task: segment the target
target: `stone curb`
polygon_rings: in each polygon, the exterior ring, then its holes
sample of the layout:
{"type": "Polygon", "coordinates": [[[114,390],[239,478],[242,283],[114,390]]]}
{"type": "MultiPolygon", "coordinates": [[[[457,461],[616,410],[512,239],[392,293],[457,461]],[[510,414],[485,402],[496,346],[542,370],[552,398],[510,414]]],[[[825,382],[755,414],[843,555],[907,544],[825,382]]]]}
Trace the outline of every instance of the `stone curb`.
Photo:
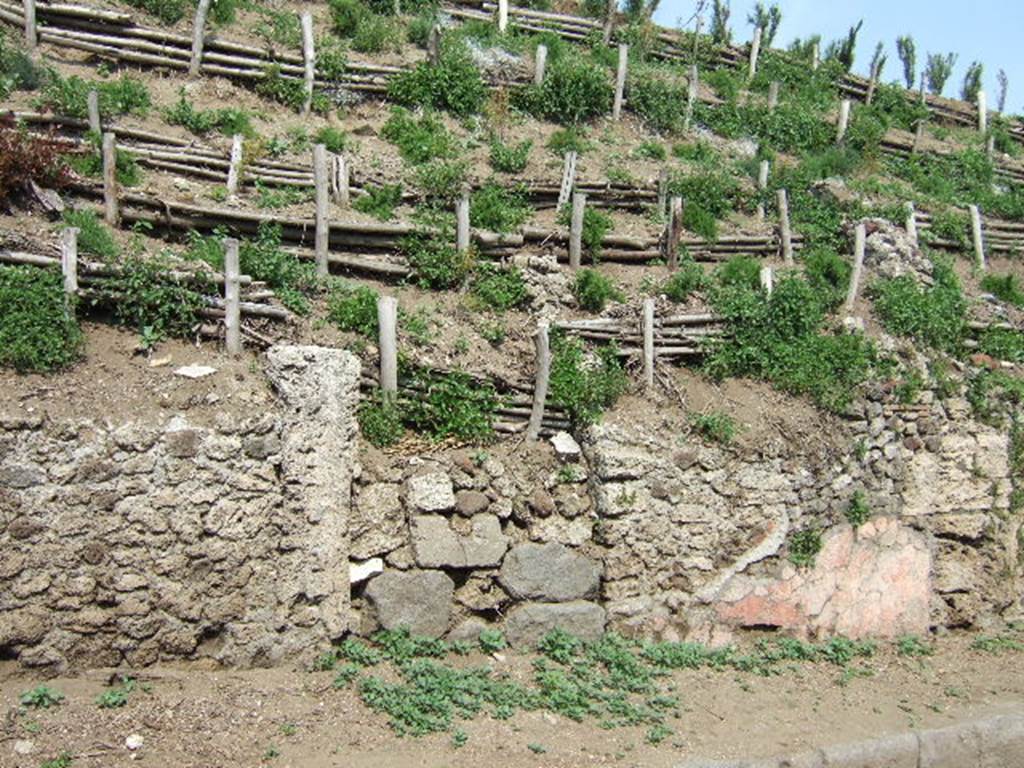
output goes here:
{"type": "Polygon", "coordinates": [[[902,733],[864,741],[832,746],[790,756],[763,759],[714,761],[698,760],[677,764],[674,768],[1012,768],[1024,765],[1024,713],[1013,713],[955,724],[944,728],[902,733]]]}

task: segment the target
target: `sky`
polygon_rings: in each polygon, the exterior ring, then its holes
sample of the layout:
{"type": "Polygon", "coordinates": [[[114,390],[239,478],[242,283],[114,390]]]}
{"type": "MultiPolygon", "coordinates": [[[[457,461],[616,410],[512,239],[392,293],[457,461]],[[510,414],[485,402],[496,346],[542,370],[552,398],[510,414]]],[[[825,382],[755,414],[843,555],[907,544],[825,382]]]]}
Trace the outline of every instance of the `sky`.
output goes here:
{"type": "MultiPolygon", "coordinates": [[[[1000,68],[1006,71],[1009,81],[1006,112],[1024,113],[1024,56],[1021,51],[1021,36],[1024,31],[1024,2],[1017,0],[844,0],[776,0],[784,16],[773,47],[786,47],[793,38],[822,34],[823,46],[829,41],[844,36],[850,26],[863,18],[864,26],[859,36],[854,71],[866,75],[876,43],[883,42],[889,55],[883,77],[886,82],[902,80],[902,69],[895,47],[896,36],[909,34],[915,39],[919,72],[927,52],[953,52],[960,55],[944,94],[958,97],[965,70],[973,60],[984,64],[984,86],[991,108],[995,109],[998,90],[996,75],[1000,68]]],[[[671,27],[692,18],[697,0],[662,0],[655,17],[660,24],[671,27]]],[[[754,0],[732,0],[730,21],[735,43],[750,40],[752,29],[745,18],[755,5],[754,0]]],[[[708,29],[709,17],[706,13],[704,29],[708,29]]]]}

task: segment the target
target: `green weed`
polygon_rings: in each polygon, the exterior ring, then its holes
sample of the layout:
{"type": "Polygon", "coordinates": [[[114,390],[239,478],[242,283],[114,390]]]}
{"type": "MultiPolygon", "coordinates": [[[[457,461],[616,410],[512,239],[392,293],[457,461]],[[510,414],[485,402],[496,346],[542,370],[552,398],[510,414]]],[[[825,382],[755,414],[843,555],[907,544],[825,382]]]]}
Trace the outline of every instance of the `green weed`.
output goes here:
{"type": "Polygon", "coordinates": [[[487,307],[500,311],[504,311],[521,306],[527,299],[526,285],[520,270],[515,267],[502,267],[482,262],[474,269],[471,281],[471,289],[474,297],[487,307]]]}
{"type": "Polygon", "coordinates": [[[494,170],[503,173],[520,173],[525,170],[533,144],[532,140],[525,140],[516,144],[509,145],[502,142],[497,139],[493,139],[490,148],[490,164],[494,170]]]}
{"type": "Polygon", "coordinates": [[[789,560],[799,567],[812,567],[818,554],[822,547],[822,540],[821,531],[816,527],[812,526],[793,533],[790,537],[788,542],[789,560]]]}
{"type": "Polygon", "coordinates": [[[59,272],[31,267],[1,266],[0,271],[0,366],[13,368],[20,372],[44,372],[62,369],[81,357],[83,339],[74,311],[74,302],[66,299],[63,289],[63,281],[59,272]]]}
{"type": "Polygon", "coordinates": [[[580,307],[593,312],[602,312],[609,301],[624,301],[625,297],[619,289],[604,275],[594,269],[582,269],[577,274],[573,287],[573,292],[580,307]]]}
{"type": "Polygon", "coordinates": [[[376,340],[378,333],[378,322],[377,309],[378,293],[369,287],[352,284],[340,280],[332,281],[329,293],[327,313],[328,319],[342,330],[360,333],[372,340],[376,340]]]}
{"type": "Polygon", "coordinates": [[[21,706],[33,709],[47,709],[58,706],[63,703],[65,697],[63,693],[44,684],[41,684],[32,689],[24,692],[20,695],[19,700],[21,706]]]}
{"type": "Polygon", "coordinates": [[[105,261],[110,261],[120,255],[120,248],[114,239],[110,231],[93,211],[84,209],[80,210],[67,209],[63,215],[64,223],[70,227],[75,227],[79,229],[78,240],[78,248],[81,253],[93,255],[98,257],[105,261]]]}
{"type": "Polygon", "coordinates": [[[394,209],[402,203],[402,188],[400,184],[392,185],[386,184],[379,186],[368,185],[364,190],[366,194],[357,197],[351,205],[354,209],[372,216],[382,221],[388,221],[394,219],[394,209]]]}
{"type": "Polygon", "coordinates": [[[594,358],[588,359],[581,341],[575,338],[555,335],[551,342],[552,357],[549,394],[553,402],[565,408],[573,425],[586,426],[597,422],[605,409],[613,405],[628,387],[628,378],[621,365],[614,345],[598,349],[594,358]]]}
{"type": "Polygon", "coordinates": [[[871,515],[871,511],[863,491],[858,490],[853,495],[845,512],[845,516],[847,520],[854,528],[858,528],[868,521],[871,515]]]}
{"type": "Polygon", "coordinates": [[[690,415],[690,424],[693,430],[702,437],[710,441],[725,445],[731,444],[735,439],[737,432],[737,426],[734,419],[726,413],[721,411],[710,411],[712,412],[690,415]]]}

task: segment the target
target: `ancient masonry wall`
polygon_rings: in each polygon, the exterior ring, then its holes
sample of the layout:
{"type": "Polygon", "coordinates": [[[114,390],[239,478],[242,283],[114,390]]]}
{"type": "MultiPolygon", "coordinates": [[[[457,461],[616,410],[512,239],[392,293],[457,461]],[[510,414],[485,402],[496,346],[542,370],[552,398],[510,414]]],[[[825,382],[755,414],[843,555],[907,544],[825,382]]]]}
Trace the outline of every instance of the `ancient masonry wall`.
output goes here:
{"type": "Polygon", "coordinates": [[[31,666],[146,664],[173,658],[209,658],[230,665],[263,665],[309,657],[348,630],[348,499],[355,458],[359,362],[346,352],[284,346],[269,351],[268,375],[281,396],[279,411],[198,427],[179,415],[163,423],[137,423],[111,428],[96,422],[54,425],[30,418],[4,417],[0,422],[0,651],[31,666]]]}

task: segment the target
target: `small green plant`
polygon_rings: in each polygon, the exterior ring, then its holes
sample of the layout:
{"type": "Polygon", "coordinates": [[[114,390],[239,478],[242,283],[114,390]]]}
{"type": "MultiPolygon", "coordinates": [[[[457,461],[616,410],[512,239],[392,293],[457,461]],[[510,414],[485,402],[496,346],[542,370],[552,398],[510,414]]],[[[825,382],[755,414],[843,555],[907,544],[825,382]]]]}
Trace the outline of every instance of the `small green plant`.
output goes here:
{"type": "Polygon", "coordinates": [[[463,40],[446,38],[442,41],[438,65],[422,62],[414,68],[391,79],[388,88],[388,96],[399,103],[446,110],[461,116],[476,114],[482,106],[487,94],[487,89],[467,47],[463,40]]]}
{"type": "Polygon", "coordinates": [[[46,761],[40,765],[40,768],[69,768],[72,764],[73,759],[70,753],[66,751],[62,751],[56,758],[46,761]]]}
{"type": "Polygon", "coordinates": [[[369,287],[351,284],[340,279],[332,282],[328,298],[327,318],[342,330],[359,333],[371,339],[376,339],[378,332],[377,301],[378,293],[369,287]]]}
{"type": "Polygon", "coordinates": [[[387,447],[399,441],[404,433],[401,410],[394,400],[383,393],[379,393],[375,399],[363,399],[360,403],[357,413],[357,417],[361,433],[370,443],[379,448],[387,447]]]}
{"type": "Polygon", "coordinates": [[[855,528],[859,528],[870,519],[871,513],[864,491],[858,490],[853,495],[846,509],[845,516],[848,522],[855,528]]]}
{"type": "Polygon", "coordinates": [[[643,142],[636,148],[635,153],[637,157],[658,161],[664,161],[667,157],[667,151],[664,145],[660,142],[649,140],[643,142]]]}
{"type": "Polygon", "coordinates": [[[593,358],[588,358],[580,339],[557,335],[551,339],[552,357],[549,394],[552,400],[566,409],[572,423],[577,426],[586,426],[597,422],[605,408],[610,407],[628,388],[628,378],[620,363],[617,350],[613,345],[599,349],[593,358]]]}
{"type": "Polygon", "coordinates": [[[312,198],[309,190],[295,187],[271,187],[256,179],[255,184],[255,190],[257,194],[257,205],[262,208],[275,210],[306,202],[312,198]]]}
{"type": "Polygon", "coordinates": [[[796,532],[791,536],[788,543],[789,559],[793,564],[799,567],[812,567],[818,554],[822,547],[822,538],[821,531],[816,527],[812,526],[796,532]]]}
{"type": "Polygon", "coordinates": [[[74,311],[74,302],[67,299],[63,290],[63,281],[59,272],[31,267],[0,266],[0,366],[13,368],[20,372],[45,372],[62,369],[80,358],[83,344],[83,338],[74,311]]]}
{"type": "Polygon", "coordinates": [[[703,290],[710,284],[702,266],[690,260],[683,260],[682,265],[678,271],[670,277],[660,290],[672,301],[678,303],[685,303],[693,293],[703,290]]]}
{"type": "Polygon", "coordinates": [[[580,127],[568,127],[554,131],[547,143],[547,148],[560,157],[569,152],[575,152],[580,156],[593,149],[594,145],[587,137],[584,129],[580,127]]]}
{"type": "Polygon", "coordinates": [[[339,668],[335,677],[332,682],[332,686],[336,689],[348,687],[358,676],[360,672],[360,667],[353,663],[346,663],[339,668]]]}
{"type": "Polygon", "coordinates": [[[81,253],[94,255],[106,261],[114,260],[120,253],[120,249],[109,229],[100,220],[94,211],[85,209],[78,210],[68,209],[64,213],[63,218],[65,225],[79,229],[78,240],[78,248],[81,253]]]}
{"type": "Polygon", "coordinates": [[[675,732],[665,724],[656,724],[649,729],[645,735],[645,740],[648,744],[657,745],[661,743],[675,732]]]}
{"type": "Polygon", "coordinates": [[[440,239],[423,236],[412,236],[402,241],[400,249],[406,255],[413,270],[415,282],[421,287],[441,290],[453,288],[461,284],[470,272],[473,262],[472,251],[461,253],[451,244],[440,239]]]}
{"type": "Polygon", "coordinates": [[[734,441],[737,431],[735,420],[729,415],[721,411],[712,411],[707,413],[695,414],[690,417],[690,426],[697,434],[706,439],[724,445],[729,445],[734,441]]]}
{"type": "Polygon", "coordinates": [[[514,266],[504,267],[482,262],[475,268],[470,282],[473,296],[485,306],[500,311],[504,311],[521,306],[527,299],[526,285],[520,270],[514,266]]]}
{"type": "Polygon", "coordinates": [[[324,144],[328,151],[337,154],[341,153],[349,146],[348,137],[344,130],[333,126],[328,125],[321,128],[315,135],[314,142],[318,144],[324,144]]]}
{"type": "Polygon", "coordinates": [[[65,116],[83,119],[87,117],[88,92],[96,89],[101,116],[106,117],[128,114],[145,116],[151,105],[150,95],[144,83],[127,75],[115,80],[103,81],[87,81],[77,76],[63,77],[54,70],[49,70],[37,104],[65,116]]]}
{"type": "MultiPolygon", "coordinates": [[[[593,206],[589,206],[584,209],[583,223],[581,235],[581,244],[583,248],[590,256],[593,262],[597,263],[600,257],[604,239],[608,232],[612,231],[612,219],[608,214],[593,206]]],[[[570,226],[572,207],[571,202],[565,204],[559,213],[557,221],[564,226],[570,226]]]]}
{"type": "Polygon", "coordinates": [[[198,135],[205,135],[216,130],[226,136],[242,135],[248,138],[255,137],[255,132],[251,120],[251,113],[241,108],[197,109],[187,97],[185,89],[180,88],[178,101],[171,107],[164,111],[164,118],[170,125],[179,125],[198,135]]]}
{"type": "Polygon", "coordinates": [[[998,655],[1008,651],[1018,652],[1024,650],[1024,643],[1012,636],[1007,634],[1000,635],[984,635],[976,639],[971,645],[972,649],[995,655],[998,655]]]}
{"type": "Polygon", "coordinates": [[[468,742],[469,736],[464,730],[458,728],[453,732],[452,739],[452,744],[453,748],[458,749],[464,746],[468,742]]]}
{"type": "Polygon", "coordinates": [[[521,226],[533,215],[533,208],[526,202],[524,189],[506,189],[493,182],[488,182],[473,192],[470,201],[470,219],[476,227],[501,233],[509,232],[521,226]]]}
{"type": "MultiPolygon", "coordinates": [[[[89,144],[79,153],[65,155],[68,165],[81,175],[95,177],[100,177],[103,169],[101,146],[101,136],[90,131],[86,136],[89,144]]],[[[133,155],[127,151],[115,149],[115,172],[118,183],[127,187],[137,186],[141,180],[141,172],[133,155]]]]}
{"type": "Polygon", "coordinates": [[[1016,275],[1012,274],[1006,274],[1000,275],[988,272],[982,279],[980,285],[983,290],[992,294],[998,299],[1018,307],[1024,307],[1024,292],[1016,275]]]}
{"type": "Polygon", "coordinates": [[[306,95],[303,80],[283,75],[280,65],[272,64],[264,68],[263,77],[256,82],[255,89],[258,94],[278,102],[295,110],[299,110],[305,103],[306,95]]]}
{"type": "Polygon", "coordinates": [[[479,646],[482,652],[490,654],[506,649],[507,645],[504,635],[500,630],[494,629],[486,629],[481,631],[478,640],[479,646]]]}
{"type": "Polygon", "coordinates": [[[934,653],[934,647],[917,636],[913,635],[904,635],[897,639],[897,651],[898,655],[908,657],[920,657],[929,656],[934,653]]]}
{"type": "Polygon", "coordinates": [[[352,205],[354,209],[372,216],[382,221],[388,221],[394,219],[394,210],[402,203],[402,186],[398,184],[393,185],[386,184],[378,186],[370,185],[364,188],[364,194],[356,198],[352,205]]]}
{"type": "Polygon", "coordinates": [[[490,439],[493,435],[493,417],[499,402],[498,395],[490,383],[478,380],[460,371],[440,373],[414,369],[406,374],[403,383],[423,393],[423,397],[412,400],[404,407],[403,418],[412,428],[437,440],[453,437],[465,441],[481,441],[490,439]]]}
{"type": "Polygon", "coordinates": [[[572,51],[568,51],[549,66],[544,81],[541,85],[531,85],[515,92],[514,104],[539,118],[548,119],[565,124],[577,124],[608,113],[612,105],[612,83],[606,70],[595,62],[572,51]]]}
{"type": "Polygon", "coordinates": [[[460,194],[465,184],[468,171],[468,162],[464,160],[435,160],[419,166],[415,170],[413,176],[413,183],[427,198],[433,201],[442,201],[447,204],[456,199],[460,194]]]}
{"type": "Polygon", "coordinates": [[[120,686],[108,689],[96,697],[96,702],[97,706],[102,709],[113,709],[125,706],[128,702],[130,695],[136,690],[137,684],[133,678],[126,678],[120,686]]]}
{"type": "Polygon", "coordinates": [[[19,702],[22,706],[33,709],[48,709],[52,707],[58,706],[64,701],[65,697],[63,693],[44,684],[41,684],[32,689],[24,692],[20,695],[19,702]]]}
{"type": "Polygon", "coordinates": [[[544,754],[547,752],[547,748],[541,744],[537,743],[531,743],[526,746],[532,753],[540,755],[540,754],[544,754]]]}
{"type": "Polygon", "coordinates": [[[513,145],[505,144],[497,139],[493,139],[490,148],[490,164],[494,170],[503,173],[520,173],[525,170],[533,144],[532,140],[525,140],[513,145]]]}
{"type": "Polygon", "coordinates": [[[892,333],[910,337],[942,351],[953,352],[959,348],[964,334],[966,305],[957,277],[950,266],[938,263],[934,271],[934,284],[927,288],[920,287],[911,276],[903,276],[880,282],[873,289],[874,306],[886,329],[892,333]]]}
{"type": "Polygon", "coordinates": [[[578,272],[573,287],[573,291],[577,301],[581,308],[594,312],[599,312],[603,311],[608,301],[624,301],[624,296],[620,290],[614,286],[610,279],[593,269],[583,269],[578,272]]]}

